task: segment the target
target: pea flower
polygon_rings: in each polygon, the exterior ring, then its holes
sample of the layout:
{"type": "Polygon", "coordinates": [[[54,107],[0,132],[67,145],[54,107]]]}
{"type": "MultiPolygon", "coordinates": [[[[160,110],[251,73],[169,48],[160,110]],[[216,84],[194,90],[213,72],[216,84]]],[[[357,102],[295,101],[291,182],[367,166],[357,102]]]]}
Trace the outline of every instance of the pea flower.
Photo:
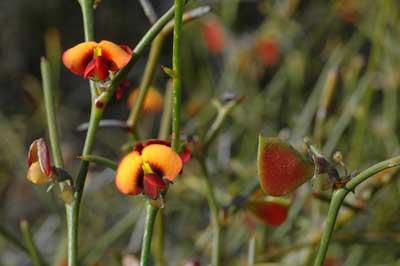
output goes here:
{"type": "Polygon", "coordinates": [[[85,79],[89,78],[98,81],[105,81],[109,76],[109,71],[116,72],[122,68],[131,60],[132,52],[129,47],[122,45],[121,46],[109,41],[104,40],[99,43],[91,41],[92,42],[83,42],[65,51],[62,58],[64,65],[72,72],[78,75],[82,75],[85,79]]]}
{"type": "Polygon", "coordinates": [[[170,142],[161,140],[148,140],[147,142],[136,144],[133,151],[127,154],[121,161],[118,167],[115,179],[115,183],[117,188],[121,193],[129,195],[135,195],[143,193],[153,200],[157,199],[160,191],[166,190],[167,186],[166,182],[172,182],[181,172],[184,164],[190,157],[190,152],[188,148],[180,155],[170,148],[170,142]]]}
{"type": "Polygon", "coordinates": [[[48,147],[44,139],[41,138],[34,141],[30,146],[28,153],[28,166],[27,179],[31,181],[32,183],[37,184],[44,184],[53,181],[55,174],[55,168],[51,166],[50,161],[50,157],[48,147]]]}
{"type": "Polygon", "coordinates": [[[262,64],[266,67],[271,67],[275,65],[279,62],[280,56],[280,51],[278,42],[275,39],[271,38],[265,37],[258,41],[256,48],[257,54],[262,64]]]}
{"type": "MultiPolygon", "coordinates": [[[[150,87],[146,95],[143,103],[142,110],[145,112],[153,113],[157,113],[161,111],[163,107],[163,98],[159,91],[152,87],[150,87]]],[[[132,108],[136,101],[138,97],[139,93],[139,89],[134,89],[130,94],[127,103],[128,108],[132,108]]]]}
{"type": "Polygon", "coordinates": [[[205,21],[202,27],[203,39],[204,37],[205,44],[208,50],[213,54],[220,54],[225,47],[226,45],[226,41],[225,32],[223,27],[221,23],[215,18],[212,18],[206,21],[205,21]]]}

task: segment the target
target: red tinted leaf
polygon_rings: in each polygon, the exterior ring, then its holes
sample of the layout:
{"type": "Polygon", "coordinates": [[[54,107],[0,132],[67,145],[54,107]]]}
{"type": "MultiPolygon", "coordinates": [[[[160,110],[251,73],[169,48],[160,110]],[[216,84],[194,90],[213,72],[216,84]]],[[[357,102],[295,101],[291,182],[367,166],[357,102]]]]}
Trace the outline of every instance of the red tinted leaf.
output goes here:
{"type": "Polygon", "coordinates": [[[274,226],[279,226],[285,221],[287,216],[290,203],[288,199],[280,198],[275,198],[269,197],[263,201],[257,201],[249,202],[247,206],[254,215],[261,221],[266,224],[274,226]]]}
{"type": "Polygon", "coordinates": [[[261,187],[265,193],[274,196],[280,196],[290,193],[313,176],[314,168],[313,163],[303,156],[290,145],[277,138],[265,138],[261,136],[259,137],[258,156],[258,171],[261,187]]]}

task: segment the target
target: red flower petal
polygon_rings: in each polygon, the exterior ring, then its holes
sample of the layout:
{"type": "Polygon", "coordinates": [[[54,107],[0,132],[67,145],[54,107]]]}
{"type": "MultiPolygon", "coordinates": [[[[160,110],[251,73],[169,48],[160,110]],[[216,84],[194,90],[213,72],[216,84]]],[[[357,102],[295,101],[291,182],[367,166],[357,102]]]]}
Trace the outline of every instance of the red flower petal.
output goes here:
{"type": "Polygon", "coordinates": [[[161,177],[155,174],[148,174],[144,176],[143,184],[144,182],[144,193],[150,198],[154,200],[157,199],[159,190],[164,190],[167,188],[161,177]]]}
{"type": "Polygon", "coordinates": [[[265,138],[261,136],[259,137],[258,156],[258,171],[261,187],[265,193],[274,196],[280,196],[290,193],[313,176],[314,170],[314,166],[312,162],[308,160],[297,151],[290,145],[277,138],[265,138]]]}
{"type": "Polygon", "coordinates": [[[84,73],[84,78],[91,78],[103,81],[107,79],[108,75],[108,68],[106,60],[103,57],[99,56],[90,61],[90,62],[87,66],[84,73]]]}

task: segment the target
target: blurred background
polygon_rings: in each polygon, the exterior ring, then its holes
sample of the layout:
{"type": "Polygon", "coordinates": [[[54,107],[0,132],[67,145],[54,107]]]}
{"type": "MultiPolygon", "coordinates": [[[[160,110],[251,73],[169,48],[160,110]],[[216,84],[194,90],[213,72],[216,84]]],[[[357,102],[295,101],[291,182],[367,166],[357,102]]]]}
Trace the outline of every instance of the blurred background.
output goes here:
{"type": "MultiPolygon", "coordinates": [[[[217,112],[210,100],[244,96],[244,100],[231,113],[211,145],[206,160],[219,205],[227,206],[235,196],[245,193],[257,180],[256,162],[258,135],[281,136],[303,151],[302,138],[308,135],[328,158],[339,149],[349,170],[361,170],[377,162],[399,154],[399,112],[398,105],[400,54],[400,3],[396,0],[339,0],[333,1],[303,0],[191,0],[186,10],[206,5],[212,7],[212,12],[184,26],[183,58],[183,129],[185,136],[195,139],[205,135],[217,112]]],[[[71,73],[61,65],[61,52],[84,40],[80,9],[78,1],[44,0],[1,0],[0,5],[0,55],[2,59],[0,72],[0,225],[20,238],[19,223],[22,218],[28,220],[39,248],[50,265],[65,265],[65,231],[64,208],[56,189],[46,194],[46,186],[34,186],[26,180],[28,146],[35,139],[47,136],[40,72],[40,56],[47,56],[51,61],[57,87],[57,115],[66,170],[75,176],[85,135],[76,128],[89,120],[90,96],[87,81],[71,73]]],[[[292,202],[287,220],[278,227],[271,227],[254,218],[248,210],[242,209],[227,219],[223,238],[223,265],[247,265],[248,242],[255,237],[257,241],[256,265],[311,265],[326,215],[330,191],[319,191],[310,182],[290,195],[292,202]]],[[[400,185],[397,168],[373,177],[346,200],[349,206],[342,208],[326,265],[400,265],[400,185]]],[[[139,254],[144,220],[143,197],[124,197],[114,188],[112,171],[99,166],[91,166],[81,210],[80,242],[83,265],[133,265],[139,254]]],[[[193,159],[168,193],[166,208],[165,253],[168,265],[208,265],[210,250],[209,211],[199,164],[193,159]]],[[[138,1],[101,0],[95,12],[95,37],[97,41],[105,39],[133,47],[151,25],[138,1]]],[[[128,142],[128,131],[123,128],[100,128],[93,153],[118,161],[123,155],[122,147],[128,142]]],[[[128,76],[130,86],[119,100],[113,99],[106,111],[105,118],[126,121],[129,114],[127,103],[130,92],[139,85],[148,54],[147,50],[128,76]]],[[[0,265],[32,265],[27,255],[0,236],[0,265]]],[[[170,36],[165,42],[153,82],[153,87],[163,95],[169,77],[162,72],[161,65],[171,66],[172,40],[170,36]]],[[[157,137],[161,112],[141,114],[138,130],[143,139],[157,137]]],[[[159,17],[171,6],[173,1],[151,0],[159,17]]]]}

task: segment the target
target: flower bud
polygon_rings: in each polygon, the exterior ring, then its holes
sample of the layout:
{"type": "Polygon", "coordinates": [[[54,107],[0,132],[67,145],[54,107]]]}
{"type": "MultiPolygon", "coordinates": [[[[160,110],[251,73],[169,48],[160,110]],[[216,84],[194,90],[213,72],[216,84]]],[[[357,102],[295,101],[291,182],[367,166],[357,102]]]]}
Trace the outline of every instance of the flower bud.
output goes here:
{"type": "Polygon", "coordinates": [[[48,147],[44,139],[41,138],[34,141],[31,145],[28,152],[28,166],[27,179],[31,181],[32,183],[37,184],[43,184],[48,183],[52,181],[55,174],[55,170],[50,163],[50,157],[48,147]]]}

